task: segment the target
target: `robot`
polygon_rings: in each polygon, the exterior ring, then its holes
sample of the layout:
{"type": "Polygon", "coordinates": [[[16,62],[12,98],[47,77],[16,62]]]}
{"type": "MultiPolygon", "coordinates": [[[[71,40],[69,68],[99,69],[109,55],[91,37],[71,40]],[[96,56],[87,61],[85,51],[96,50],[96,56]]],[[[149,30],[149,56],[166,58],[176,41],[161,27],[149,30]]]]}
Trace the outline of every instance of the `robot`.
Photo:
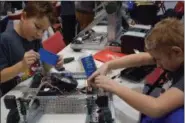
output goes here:
{"type": "MultiPolygon", "coordinates": [[[[101,91],[97,89],[93,89],[93,91],[85,91],[87,92],[81,91],[84,89],[77,89],[77,85],[78,85],[77,81],[79,78],[82,79],[87,79],[85,75],[85,73],[74,73],[66,72],[65,70],[58,73],[42,74],[41,70],[38,70],[34,76],[32,82],[30,86],[30,89],[35,89],[37,90],[33,92],[35,93],[30,93],[23,95],[23,97],[16,98],[14,95],[9,95],[5,96],[4,101],[6,108],[10,110],[9,111],[7,118],[7,123],[33,123],[32,119],[34,119],[31,114],[37,114],[33,112],[35,112],[41,108],[43,108],[43,103],[49,101],[47,100],[51,97],[57,99],[54,101],[58,101],[58,97],[62,96],[61,100],[59,100],[60,102],[63,100],[70,99],[67,97],[73,95],[77,94],[77,98],[82,97],[84,97],[81,103],[80,101],[79,104],[84,105],[86,105],[86,108],[85,108],[83,113],[86,113],[87,119],[86,123],[114,123],[114,119],[111,111],[110,104],[110,100],[111,96],[105,92],[101,90],[101,91]],[[43,98],[45,99],[43,102],[43,98]]],[[[78,102],[75,100],[69,100],[68,103],[73,103],[78,102]]],[[[61,108],[65,108],[62,105],[61,108]]],[[[57,109],[57,107],[54,108],[57,109]]]]}

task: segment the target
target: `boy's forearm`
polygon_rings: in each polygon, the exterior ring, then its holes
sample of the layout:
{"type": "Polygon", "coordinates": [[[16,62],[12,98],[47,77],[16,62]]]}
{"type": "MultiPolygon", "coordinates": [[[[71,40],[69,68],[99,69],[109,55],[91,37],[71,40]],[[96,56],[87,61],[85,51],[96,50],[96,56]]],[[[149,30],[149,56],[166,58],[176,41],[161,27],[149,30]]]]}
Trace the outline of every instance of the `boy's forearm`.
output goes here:
{"type": "Polygon", "coordinates": [[[141,53],[137,54],[133,54],[121,57],[121,58],[114,60],[111,61],[107,63],[110,70],[111,69],[117,69],[122,68],[135,67],[144,65],[148,65],[155,64],[155,63],[152,57],[149,53],[141,53]]]}
{"type": "Polygon", "coordinates": [[[23,63],[22,62],[18,62],[18,63],[10,67],[3,69],[0,73],[0,77],[1,83],[3,83],[17,76],[20,72],[24,71],[23,63]]]}
{"type": "Polygon", "coordinates": [[[159,117],[160,114],[157,102],[156,103],[156,98],[142,94],[143,93],[139,93],[128,88],[123,86],[117,86],[114,92],[115,92],[116,96],[117,95],[127,103],[137,110],[146,115],[152,117],[159,117]]]}

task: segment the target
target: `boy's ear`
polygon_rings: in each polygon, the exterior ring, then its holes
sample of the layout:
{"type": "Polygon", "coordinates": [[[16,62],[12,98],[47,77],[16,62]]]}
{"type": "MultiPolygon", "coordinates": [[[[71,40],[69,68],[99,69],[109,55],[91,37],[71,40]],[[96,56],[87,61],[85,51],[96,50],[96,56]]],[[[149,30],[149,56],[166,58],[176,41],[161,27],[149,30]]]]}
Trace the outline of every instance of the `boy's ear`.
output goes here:
{"type": "Polygon", "coordinates": [[[21,19],[21,20],[25,20],[27,17],[27,13],[26,12],[22,12],[21,19]]]}
{"type": "Polygon", "coordinates": [[[174,46],[171,48],[172,52],[173,53],[177,56],[185,55],[183,53],[183,51],[180,47],[176,46],[174,46]]]}

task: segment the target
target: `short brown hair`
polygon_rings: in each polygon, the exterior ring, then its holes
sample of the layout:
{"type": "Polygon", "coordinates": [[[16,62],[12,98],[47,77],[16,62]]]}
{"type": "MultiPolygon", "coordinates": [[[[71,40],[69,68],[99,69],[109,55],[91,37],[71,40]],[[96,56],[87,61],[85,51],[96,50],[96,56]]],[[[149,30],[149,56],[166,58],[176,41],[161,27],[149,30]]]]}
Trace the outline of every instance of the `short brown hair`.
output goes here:
{"type": "Polygon", "coordinates": [[[45,16],[48,17],[49,20],[51,24],[53,24],[57,21],[56,20],[55,10],[51,2],[47,1],[31,1],[27,2],[27,3],[24,9],[23,8],[24,13],[25,11],[28,18],[33,17],[41,18],[45,16]]]}
{"type": "Polygon", "coordinates": [[[177,46],[184,50],[184,25],[181,21],[174,18],[167,18],[157,23],[152,30],[145,39],[145,44],[146,50],[149,50],[162,47],[169,46],[177,46]]]}

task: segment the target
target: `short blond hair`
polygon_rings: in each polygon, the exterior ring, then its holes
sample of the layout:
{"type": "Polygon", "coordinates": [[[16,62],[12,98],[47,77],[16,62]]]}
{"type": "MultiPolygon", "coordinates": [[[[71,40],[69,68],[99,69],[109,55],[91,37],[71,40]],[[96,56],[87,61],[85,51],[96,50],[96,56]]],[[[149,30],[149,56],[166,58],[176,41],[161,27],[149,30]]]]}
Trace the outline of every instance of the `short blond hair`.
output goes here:
{"type": "Polygon", "coordinates": [[[151,31],[147,36],[145,39],[145,46],[146,50],[149,50],[162,48],[166,46],[177,46],[181,48],[184,52],[184,25],[181,21],[174,18],[167,18],[157,23],[151,31]]]}

